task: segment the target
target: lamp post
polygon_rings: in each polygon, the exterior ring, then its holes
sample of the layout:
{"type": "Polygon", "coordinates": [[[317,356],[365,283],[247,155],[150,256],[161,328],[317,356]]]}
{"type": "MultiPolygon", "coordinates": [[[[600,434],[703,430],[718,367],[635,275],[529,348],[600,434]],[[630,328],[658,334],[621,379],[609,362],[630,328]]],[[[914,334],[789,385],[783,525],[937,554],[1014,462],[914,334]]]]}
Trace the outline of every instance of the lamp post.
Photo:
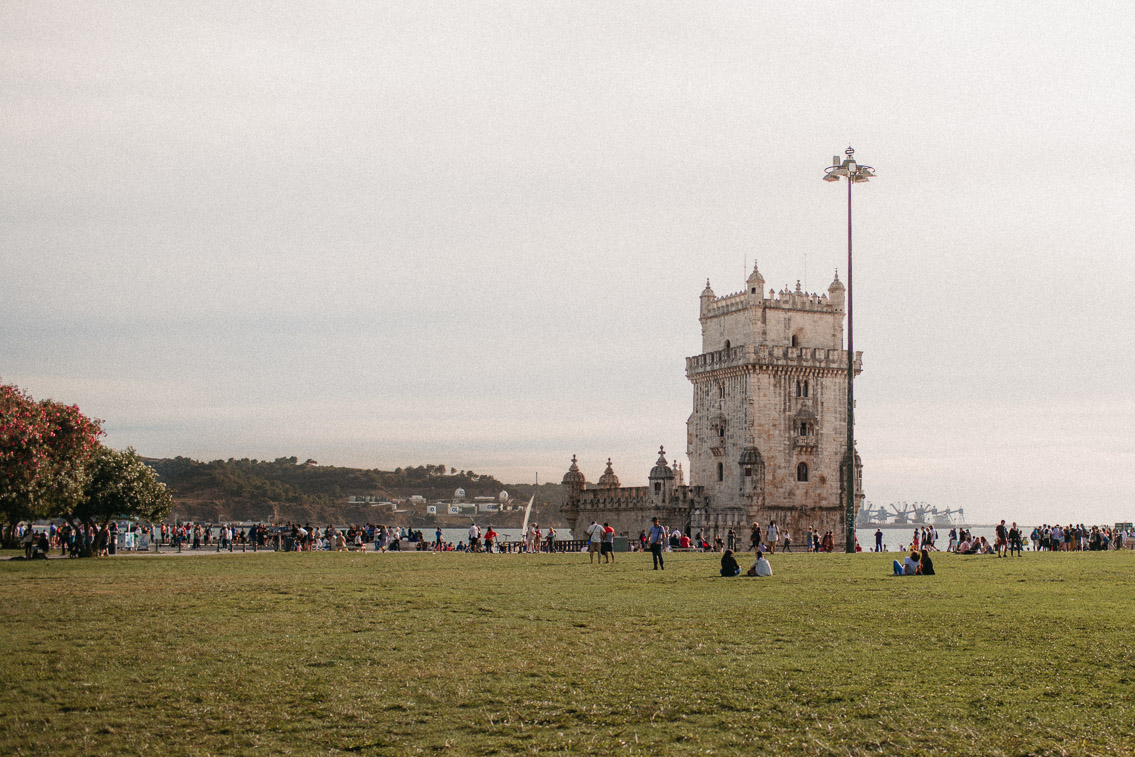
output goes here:
{"type": "Polygon", "coordinates": [[[855,553],[855,499],[856,481],[854,435],[854,405],[853,292],[852,265],[852,184],[866,182],[875,177],[873,167],[858,164],[854,157],[854,150],[850,145],[845,152],[846,158],[841,162],[837,156],[833,156],[833,164],[825,170],[824,181],[837,182],[842,176],[847,182],[847,301],[848,327],[847,350],[848,359],[846,468],[844,477],[846,497],[845,510],[846,552],[855,553]]]}

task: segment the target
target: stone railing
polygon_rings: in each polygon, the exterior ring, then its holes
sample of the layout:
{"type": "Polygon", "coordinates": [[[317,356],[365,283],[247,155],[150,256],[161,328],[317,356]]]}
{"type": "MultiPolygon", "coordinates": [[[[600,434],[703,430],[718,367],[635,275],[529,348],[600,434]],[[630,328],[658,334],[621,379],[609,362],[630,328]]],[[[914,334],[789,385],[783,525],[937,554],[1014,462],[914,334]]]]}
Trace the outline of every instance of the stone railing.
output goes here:
{"type": "MultiPolygon", "coordinates": [[[[744,345],[702,354],[686,358],[686,374],[690,376],[727,367],[748,365],[771,366],[792,366],[826,368],[847,368],[847,350],[802,347],[772,346],[762,344],[758,346],[744,345]]],[[[857,374],[862,371],[862,351],[857,351],[855,355],[855,370],[857,374]]]]}

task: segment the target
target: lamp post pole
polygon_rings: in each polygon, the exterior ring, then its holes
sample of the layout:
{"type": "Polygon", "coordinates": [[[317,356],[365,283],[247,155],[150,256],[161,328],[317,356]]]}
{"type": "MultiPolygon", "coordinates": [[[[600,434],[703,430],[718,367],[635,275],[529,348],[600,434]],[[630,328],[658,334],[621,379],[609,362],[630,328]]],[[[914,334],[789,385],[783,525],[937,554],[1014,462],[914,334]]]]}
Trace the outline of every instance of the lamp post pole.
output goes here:
{"type": "Polygon", "coordinates": [[[847,182],[847,302],[848,323],[847,352],[848,357],[847,398],[847,433],[844,476],[845,486],[845,511],[846,553],[855,553],[855,496],[857,484],[854,439],[854,350],[853,333],[852,204],[852,184],[866,182],[875,176],[873,167],[858,164],[854,158],[854,149],[850,147],[845,152],[846,158],[841,162],[837,156],[833,157],[833,165],[826,169],[824,179],[832,183],[843,177],[847,182]]]}

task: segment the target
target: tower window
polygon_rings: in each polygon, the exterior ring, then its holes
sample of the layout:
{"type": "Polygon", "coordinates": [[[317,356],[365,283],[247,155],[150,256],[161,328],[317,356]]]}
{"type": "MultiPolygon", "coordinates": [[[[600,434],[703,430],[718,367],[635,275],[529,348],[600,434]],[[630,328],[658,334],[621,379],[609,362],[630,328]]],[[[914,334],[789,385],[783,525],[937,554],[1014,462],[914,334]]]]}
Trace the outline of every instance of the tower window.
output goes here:
{"type": "Polygon", "coordinates": [[[747,478],[752,476],[752,469],[749,465],[744,468],[744,474],[747,478]]]}
{"type": "Polygon", "coordinates": [[[802,397],[802,386],[801,382],[797,379],[795,389],[796,387],[796,397],[802,397]]]}
{"type": "Polygon", "coordinates": [[[791,346],[793,347],[797,347],[798,345],[798,338],[795,334],[791,338],[791,346]]]}
{"type": "Polygon", "coordinates": [[[724,439],[725,435],[725,430],[724,425],[720,425],[718,429],[718,433],[719,437],[720,438],[724,439]]]}
{"type": "Polygon", "coordinates": [[[806,379],[803,383],[803,397],[807,398],[809,395],[809,383],[806,379]]]}
{"type": "Polygon", "coordinates": [[[808,482],[809,471],[807,463],[803,462],[800,462],[797,467],[797,481],[802,482],[808,482]]]}
{"type": "Polygon", "coordinates": [[[756,294],[757,292],[756,288],[754,287],[752,288],[751,289],[751,294],[756,294]]]}
{"type": "Polygon", "coordinates": [[[717,480],[722,483],[724,476],[724,468],[723,463],[718,462],[717,465],[717,480]]]}
{"type": "Polygon", "coordinates": [[[657,495],[661,493],[661,482],[656,481],[654,484],[654,491],[657,495]]]}
{"type": "Polygon", "coordinates": [[[730,340],[726,340],[724,344],[724,348],[725,350],[729,350],[731,348],[731,344],[730,340]]]}

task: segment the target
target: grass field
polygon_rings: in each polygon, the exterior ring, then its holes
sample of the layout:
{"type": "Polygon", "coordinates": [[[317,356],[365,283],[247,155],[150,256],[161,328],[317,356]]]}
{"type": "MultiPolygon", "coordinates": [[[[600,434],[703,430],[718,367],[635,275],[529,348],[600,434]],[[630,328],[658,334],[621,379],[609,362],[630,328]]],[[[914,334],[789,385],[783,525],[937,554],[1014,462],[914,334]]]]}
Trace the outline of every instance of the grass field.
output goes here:
{"type": "Polygon", "coordinates": [[[716,555],[673,554],[664,572],[651,571],[649,555],[620,555],[616,566],[591,567],[581,555],[277,554],[0,562],[0,648],[2,652],[0,754],[161,753],[176,754],[625,752],[647,754],[1135,754],[1135,553],[1034,554],[1011,560],[942,555],[936,577],[891,578],[889,555],[776,555],[773,579],[718,579],[716,555]]]}

